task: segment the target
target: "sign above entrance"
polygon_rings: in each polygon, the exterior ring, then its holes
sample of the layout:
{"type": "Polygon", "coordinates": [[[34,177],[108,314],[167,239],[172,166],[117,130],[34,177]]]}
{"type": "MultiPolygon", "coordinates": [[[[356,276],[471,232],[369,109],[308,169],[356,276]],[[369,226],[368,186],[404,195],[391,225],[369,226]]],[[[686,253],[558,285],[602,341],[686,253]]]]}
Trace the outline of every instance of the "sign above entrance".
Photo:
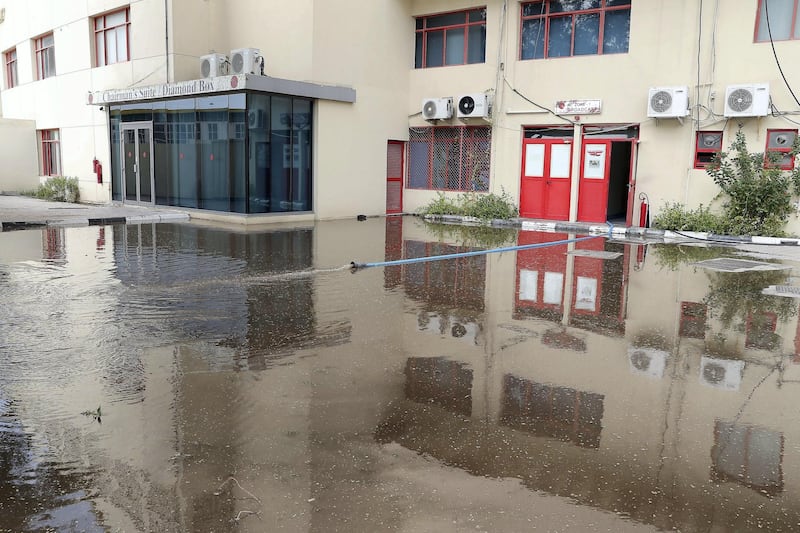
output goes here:
{"type": "Polygon", "coordinates": [[[555,114],[560,115],[574,115],[597,114],[601,113],[601,107],[602,101],[599,99],[577,99],[575,100],[558,100],[555,104],[555,114]]]}

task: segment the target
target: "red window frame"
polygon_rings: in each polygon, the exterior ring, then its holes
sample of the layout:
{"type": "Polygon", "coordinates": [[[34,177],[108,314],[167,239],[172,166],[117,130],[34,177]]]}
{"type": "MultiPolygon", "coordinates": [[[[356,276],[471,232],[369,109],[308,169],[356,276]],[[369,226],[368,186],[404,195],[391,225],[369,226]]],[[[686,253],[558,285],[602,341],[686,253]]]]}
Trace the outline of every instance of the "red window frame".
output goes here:
{"type": "MultiPolygon", "coordinates": [[[[800,0],[793,0],[793,4],[791,20],[791,26],[788,39],[778,38],[780,39],[772,38],[773,41],[795,40],[800,39],[800,32],[798,26],[798,9],[800,9],[800,0]]],[[[763,35],[759,36],[759,32],[764,4],[765,0],[758,0],[756,18],[754,32],[754,42],[770,42],[770,36],[768,32],[763,35]]],[[[774,20],[775,16],[774,13],[770,20],[774,20]]]]}
{"type": "Polygon", "coordinates": [[[34,40],[35,54],[37,69],[37,79],[42,80],[56,75],[55,68],[54,37],[53,33],[40,36],[34,40]],[[44,40],[50,38],[52,42],[46,45],[44,40]]]}
{"type": "MultiPolygon", "coordinates": [[[[795,165],[794,157],[784,161],[785,157],[790,154],[793,148],[794,142],[798,134],[798,129],[767,129],[765,154],[774,153],[783,154],[781,156],[782,162],[775,167],[784,170],[793,170],[795,165]],[[780,147],[770,146],[773,142],[773,136],[778,137],[782,133],[791,133],[794,137],[792,142],[780,147]]],[[[765,157],[765,165],[770,165],[769,158],[765,157]]]]}
{"type": "Polygon", "coordinates": [[[130,9],[126,7],[94,17],[94,27],[95,67],[130,61],[130,9]],[[117,35],[124,30],[125,40],[125,58],[121,60],[118,48],[115,58],[109,58],[108,49],[107,45],[109,36],[113,35],[119,45],[117,35]],[[124,13],[125,21],[118,24],[108,25],[108,18],[124,13]],[[103,46],[102,53],[98,45],[98,38],[103,46]]]}
{"type": "Polygon", "coordinates": [[[6,77],[6,88],[10,89],[18,85],[17,56],[16,48],[8,49],[4,54],[4,58],[6,77]]]}
{"type": "Polygon", "coordinates": [[[469,33],[471,28],[486,27],[486,6],[463,10],[439,13],[415,17],[416,26],[415,37],[417,44],[415,55],[415,68],[431,68],[481,63],[485,63],[485,38],[484,40],[483,61],[469,61],[469,33]],[[464,35],[463,55],[461,63],[447,63],[447,31],[463,29],[464,35]],[[427,56],[428,38],[432,33],[443,31],[443,38],[441,64],[431,66],[427,65],[427,56]],[[459,23],[442,25],[434,24],[433,20],[439,17],[460,15],[464,15],[464,21],[459,23]],[[480,20],[471,20],[473,15],[480,15],[480,20]]]}
{"type": "Polygon", "coordinates": [[[41,165],[42,176],[56,176],[61,175],[60,137],[60,130],[56,129],[51,129],[47,130],[39,130],[41,165]]]}
{"type": "Polygon", "coordinates": [[[707,305],[701,303],[685,301],[681,303],[681,313],[679,325],[679,336],[683,338],[705,339],[707,316],[707,305]]]}
{"type": "Polygon", "coordinates": [[[706,168],[711,164],[714,157],[722,151],[722,147],[723,131],[697,131],[696,135],[694,163],[694,169],[702,169],[706,168]]]}
{"type": "Polygon", "coordinates": [[[572,29],[571,33],[570,54],[566,56],[553,56],[557,57],[575,57],[575,29],[577,17],[595,14],[599,14],[599,26],[597,55],[603,55],[605,17],[608,12],[631,10],[631,3],[616,5],[608,5],[612,0],[599,0],[600,7],[570,11],[550,12],[551,0],[535,0],[520,4],[520,21],[519,30],[520,40],[518,46],[518,56],[519,60],[538,59],[545,59],[551,57],[548,48],[551,21],[555,19],[570,17],[572,29]],[[532,20],[542,20],[544,28],[543,51],[542,57],[523,58],[523,43],[522,39],[525,23],[532,20]],[[535,4],[543,4],[538,14],[525,15],[525,8],[535,4]]]}

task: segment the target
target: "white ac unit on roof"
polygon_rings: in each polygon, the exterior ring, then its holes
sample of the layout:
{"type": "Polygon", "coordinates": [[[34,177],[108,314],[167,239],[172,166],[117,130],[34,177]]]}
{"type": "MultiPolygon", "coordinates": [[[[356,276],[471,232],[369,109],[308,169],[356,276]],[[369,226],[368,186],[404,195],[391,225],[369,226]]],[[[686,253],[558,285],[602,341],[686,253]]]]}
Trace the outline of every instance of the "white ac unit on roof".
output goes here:
{"type": "Polygon", "coordinates": [[[673,86],[671,87],[654,87],[649,89],[648,98],[648,109],[647,116],[654,118],[671,118],[686,117],[689,113],[688,86],[673,86]]]}
{"type": "Polygon", "coordinates": [[[717,388],[734,391],[739,389],[741,383],[744,366],[744,361],[719,359],[704,356],[701,358],[700,379],[701,383],[717,388]]]}
{"type": "Polygon", "coordinates": [[[769,112],[770,101],[769,90],[769,84],[765,83],[758,84],[738,85],[730,85],[726,87],[724,114],[725,117],[751,117],[766,116],[769,112]]]}
{"type": "Polygon", "coordinates": [[[489,103],[488,96],[484,93],[472,93],[458,96],[456,102],[457,117],[461,119],[468,118],[487,118],[489,115],[489,103]]]}
{"type": "Polygon", "coordinates": [[[631,347],[628,351],[628,355],[630,367],[630,371],[635,374],[639,374],[658,379],[662,378],[665,370],[668,354],[666,351],[649,348],[631,347]]]}
{"type": "Polygon", "coordinates": [[[260,55],[260,50],[255,48],[243,48],[231,50],[230,55],[232,74],[261,74],[262,58],[260,55]]]}
{"type": "Polygon", "coordinates": [[[202,78],[211,78],[221,76],[229,75],[229,63],[226,55],[217,53],[210,54],[201,56],[200,73],[202,78]]]}
{"type": "Polygon", "coordinates": [[[439,120],[452,118],[453,110],[452,98],[425,98],[422,102],[422,115],[425,120],[439,120]]]}

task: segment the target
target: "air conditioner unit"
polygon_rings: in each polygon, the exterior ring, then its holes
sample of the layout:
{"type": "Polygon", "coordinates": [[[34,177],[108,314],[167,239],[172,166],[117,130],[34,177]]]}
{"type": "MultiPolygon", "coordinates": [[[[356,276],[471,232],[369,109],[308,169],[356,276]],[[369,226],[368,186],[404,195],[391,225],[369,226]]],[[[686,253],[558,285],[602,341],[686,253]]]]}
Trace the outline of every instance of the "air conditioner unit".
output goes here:
{"type": "Polygon", "coordinates": [[[252,110],[248,112],[248,127],[251,129],[261,129],[267,127],[266,112],[263,110],[252,110]]]}
{"type": "Polygon", "coordinates": [[[653,118],[675,118],[689,116],[689,111],[688,86],[674,86],[672,87],[654,87],[649,89],[648,100],[648,109],[647,116],[653,118]]]}
{"type": "Polygon", "coordinates": [[[701,360],[700,374],[699,379],[702,384],[725,390],[737,391],[740,386],[745,362],[740,360],[729,360],[719,359],[703,356],[701,360]]]}
{"type": "Polygon", "coordinates": [[[639,374],[654,378],[662,378],[665,370],[668,353],[665,351],[649,348],[631,347],[628,351],[628,356],[630,367],[630,371],[635,374],[639,374]]]}
{"type": "Polygon", "coordinates": [[[425,120],[432,120],[451,119],[453,112],[453,107],[452,98],[425,98],[422,102],[422,115],[425,120]]]}
{"type": "Polygon", "coordinates": [[[230,64],[226,55],[217,53],[210,54],[201,56],[200,73],[202,78],[210,78],[228,75],[230,64]]]}
{"type": "Polygon", "coordinates": [[[769,90],[769,84],[763,83],[759,84],[739,85],[731,85],[726,87],[724,114],[725,117],[751,117],[766,116],[769,112],[770,101],[769,90]]]}
{"type": "Polygon", "coordinates": [[[262,58],[260,55],[260,50],[255,48],[243,48],[231,50],[230,55],[232,74],[261,74],[262,58]]]}
{"type": "Polygon", "coordinates": [[[467,118],[487,118],[489,115],[489,103],[488,96],[484,93],[472,93],[458,96],[456,103],[457,117],[461,119],[467,118]]]}

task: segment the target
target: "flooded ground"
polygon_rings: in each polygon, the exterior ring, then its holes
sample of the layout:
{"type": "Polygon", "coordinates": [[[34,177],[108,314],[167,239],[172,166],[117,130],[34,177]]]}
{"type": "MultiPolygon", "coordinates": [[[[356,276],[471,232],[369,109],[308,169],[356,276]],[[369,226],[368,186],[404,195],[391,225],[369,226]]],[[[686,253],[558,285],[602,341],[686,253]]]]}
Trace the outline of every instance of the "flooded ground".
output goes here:
{"type": "Polygon", "coordinates": [[[796,405],[800,397],[800,335],[794,263],[744,255],[732,249],[612,242],[603,237],[544,247],[536,246],[576,235],[427,225],[415,217],[320,223],[307,228],[241,232],[192,224],[150,224],[0,232],[0,531],[267,531],[327,532],[598,531],[796,531],[800,526],[800,432],[796,405]],[[349,272],[349,262],[374,262],[516,245],[532,245],[526,250],[349,272]]]}

